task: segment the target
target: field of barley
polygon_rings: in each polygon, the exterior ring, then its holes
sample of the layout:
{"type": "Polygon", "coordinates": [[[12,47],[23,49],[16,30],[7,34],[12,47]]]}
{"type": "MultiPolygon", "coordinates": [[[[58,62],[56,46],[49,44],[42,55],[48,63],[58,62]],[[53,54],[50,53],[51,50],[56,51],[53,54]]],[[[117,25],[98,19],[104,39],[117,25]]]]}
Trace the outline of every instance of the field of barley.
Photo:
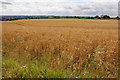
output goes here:
{"type": "Polygon", "coordinates": [[[33,19],[29,20],[25,20],[7,21],[2,21],[2,48],[3,54],[2,52],[3,57],[2,70],[3,75],[1,76],[4,78],[114,78],[118,77],[118,24],[118,20],[102,20],[82,19],[33,19]]]}

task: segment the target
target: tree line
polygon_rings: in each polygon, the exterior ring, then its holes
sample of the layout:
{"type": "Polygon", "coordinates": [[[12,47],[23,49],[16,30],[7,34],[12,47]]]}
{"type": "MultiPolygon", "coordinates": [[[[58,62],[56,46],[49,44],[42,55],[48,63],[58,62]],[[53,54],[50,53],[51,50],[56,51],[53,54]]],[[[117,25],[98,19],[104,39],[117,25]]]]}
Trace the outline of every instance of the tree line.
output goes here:
{"type": "Polygon", "coordinates": [[[120,17],[118,16],[113,18],[108,15],[101,15],[99,16],[97,15],[93,17],[89,16],[85,17],[87,16],[2,16],[0,17],[0,21],[10,21],[14,20],[27,19],[58,19],[67,18],[80,19],[120,19],[120,17]]]}

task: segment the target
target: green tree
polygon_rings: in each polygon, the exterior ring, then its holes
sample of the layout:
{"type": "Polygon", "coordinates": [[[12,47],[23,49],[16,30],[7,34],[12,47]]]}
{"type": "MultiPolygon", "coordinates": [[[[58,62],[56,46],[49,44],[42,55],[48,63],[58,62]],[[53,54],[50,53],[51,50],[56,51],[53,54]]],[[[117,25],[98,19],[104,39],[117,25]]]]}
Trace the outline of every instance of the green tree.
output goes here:
{"type": "Polygon", "coordinates": [[[93,18],[98,19],[99,19],[101,18],[97,15],[93,18]]]}
{"type": "Polygon", "coordinates": [[[101,15],[101,18],[104,19],[110,19],[110,16],[106,15],[101,15]]]}
{"type": "Polygon", "coordinates": [[[59,19],[60,17],[61,16],[56,16],[53,18],[59,19]]]}
{"type": "Polygon", "coordinates": [[[118,17],[117,15],[116,19],[120,19],[119,15],[118,17]]]}

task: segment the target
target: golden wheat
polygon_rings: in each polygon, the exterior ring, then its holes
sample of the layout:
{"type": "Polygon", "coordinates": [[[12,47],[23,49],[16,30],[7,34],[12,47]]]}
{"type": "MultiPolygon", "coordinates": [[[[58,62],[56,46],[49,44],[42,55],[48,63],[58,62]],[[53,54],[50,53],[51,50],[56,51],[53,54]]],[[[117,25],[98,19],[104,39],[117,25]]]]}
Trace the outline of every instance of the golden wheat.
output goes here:
{"type": "MultiPolygon", "coordinates": [[[[117,24],[118,24],[117,20],[102,20],[72,19],[41,19],[39,20],[35,19],[33,20],[28,20],[8,21],[4,21],[2,22],[3,26],[3,35],[2,33],[3,39],[3,58],[15,58],[19,59],[23,57],[23,59],[28,58],[32,60],[36,59],[39,60],[43,60],[44,64],[46,64],[51,68],[55,70],[58,69],[63,70],[71,74],[71,75],[76,74],[84,75],[88,73],[92,77],[98,77],[102,78],[102,77],[106,78],[107,77],[111,78],[113,77],[117,77],[117,73],[118,67],[117,69],[118,49],[118,28],[117,24]]],[[[3,72],[5,71],[4,69],[3,72]]],[[[4,76],[6,75],[5,73],[4,76]]]]}

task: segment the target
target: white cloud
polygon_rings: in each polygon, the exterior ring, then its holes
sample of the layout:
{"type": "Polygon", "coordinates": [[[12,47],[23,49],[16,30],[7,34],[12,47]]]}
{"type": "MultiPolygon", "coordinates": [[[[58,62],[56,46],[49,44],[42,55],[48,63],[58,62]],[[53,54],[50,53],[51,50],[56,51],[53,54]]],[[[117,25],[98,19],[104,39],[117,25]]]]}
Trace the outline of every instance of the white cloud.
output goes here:
{"type": "Polygon", "coordinates": [[[46,15],[90,15],[92,16],[96,15],[107,14],[113,16],[117,16],[118,14],[117,15],[118,10],[117,1],[119,0],[51,0],[53,1],[49,0],[1,0],[1,2],[8,3],[10,4],[2,4],[2,14],[12,14],[10,15],[15,14],[31,14],[35,15],[33,14],[46,15]]]}
{"type": "Polygon", "coordinates": [[[96,2],[94,3],[99,2],[118,2],[120,0],[0,0],[3,1],[16,2],[96,2]]]}

